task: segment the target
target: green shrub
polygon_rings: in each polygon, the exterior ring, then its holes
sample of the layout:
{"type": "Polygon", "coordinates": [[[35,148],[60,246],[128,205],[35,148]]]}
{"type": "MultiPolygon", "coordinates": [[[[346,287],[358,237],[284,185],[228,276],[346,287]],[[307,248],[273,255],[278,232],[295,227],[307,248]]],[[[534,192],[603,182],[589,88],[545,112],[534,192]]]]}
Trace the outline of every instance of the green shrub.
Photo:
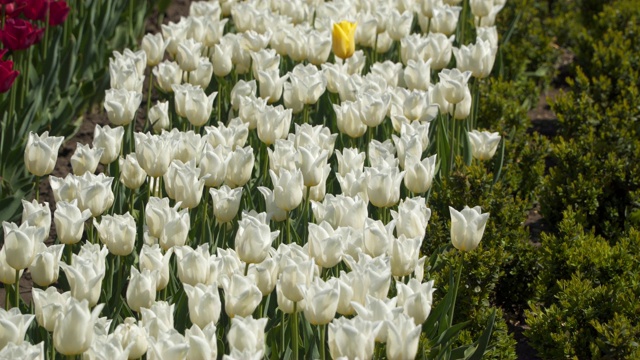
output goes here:
{"type": "MultiPolygon", "coordinates": [[[[461,253],[456,250],[443,253],[442,257],[444,262],[443,268],[426,275],[436,280],[436,287],[443,292],[436,292],[436,299],[448,290],[449,271],[458,267],[460,262],[464,256],[463,274],[456,304],[455,322],[470,320],[471,324],[464,336],[471,338],[477,338],[483,328],[488,314],[495,305],[508,305],[510,311],[521,313],[525,307],[526,301],[532,294],[532,280],[537,273],[535,248],[529,243],[529,234],[522,224],[530,207],[530,203],[517,196],[517,188],[510,185],[519,183],[518,167],[507,165],[503,170],[504,179],[493,184],[492,164],[474,164],[465,168],[458,162],[460,170],[453,173],[450,180],[433,192],[429,202],[432,214],[422,252],[429,255],[449,242],[450,222],[449,205],[459,210],[466,206],[480,206],[483,212],[490,212],[490,217],[481,242],[477,249],[467,253],[461,253]],[[512,292],[502,293],[496,289],[510,288],[512,292]],[[516,181],[511,181],[511,177],[515,177],[516,181]]],[[[506,330],[506,323],[498,316],[496,331],[493,335],[491,343],[494,347],[492,358],[513,358],[515,354],[515,342],[512,337],[506,330]]]]}
{"type": "Polygon", "coordinates": [[[636,193],[640,186],[640,169],[634,160],[640,153],[640,142],[638,138],[640,109],[637,105],[637,99],[640,92],[640,47],[636,35],[639,30],[640,9],[635,1],[619,1],[605,7],[594,17],[591,26],[587,26],[574,47],[579,64],[575,70],[575,76],[568,80],[569,91],[560,95],[552,105],[560,124],[559,137],[552,146],[552,157],[556,165],[545,179],[540,199],[543,215],[554,227],[561,220],[563,211],[571,205],[578,213],[584,227],[595,228],[596,232],[608,238],[614,239],[630,225],[626,219],[637,211],[638,205],[636,193]]]}
{"type": "Polygon", "coordinates": [[[632,229],[612,245],[605,239],[591,232],[585,232],[581,225],[580,214],[569,209],[564,214],[558,235],[543,235],[540,259],[542,270],[535,283],[536,295],[531,308],[526,314],[526,320],[530,328],[525,333],[542,358],[636,358],[640,355],[637,340],[640,336],[640,275],[637,271],[637,265],[640,258],[640,233],[632,229]]]}
{"type": "Polygon", "coordinates": [[[508,1],[497,17],[496,25],[501,36],[499,52],[494,70],[502,78],[509,80],[514,80],[525,74],[531,75],[537,73],[542,86],[548,85],[552,79],[553,65],[558,54],[551,29],[547,24],[549,18],[545,3],[532,0],[508,1]]]}

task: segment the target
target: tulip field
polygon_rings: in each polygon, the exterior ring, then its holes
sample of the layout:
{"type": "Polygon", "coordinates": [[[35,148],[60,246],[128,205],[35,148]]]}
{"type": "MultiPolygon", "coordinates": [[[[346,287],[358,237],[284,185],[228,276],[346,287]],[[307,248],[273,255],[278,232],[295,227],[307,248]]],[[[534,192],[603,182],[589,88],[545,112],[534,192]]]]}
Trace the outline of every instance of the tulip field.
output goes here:
{"type": "Polygon", "coordinates": [[[609,6],[585,1],[558,4],[528,0],[274,0],[146,1],[100,0],[1,1],[0,60],[0,218],[3,227],[0,268],[4,309],[0,308],[0,359],[475,359],[638,358],[640,259],[640,167],[630,162],[640,151],[636,125],[640,54],[634,35],[640,24],[640,4],[635,0],[620,0],[609,6]],[[540,134],[542,124],[552,125],[552,131],[540,134]],[[561,88],[553,100],[544,92],[561,88]],[[93,136],[74,137],[80,128],[93,136]]]}

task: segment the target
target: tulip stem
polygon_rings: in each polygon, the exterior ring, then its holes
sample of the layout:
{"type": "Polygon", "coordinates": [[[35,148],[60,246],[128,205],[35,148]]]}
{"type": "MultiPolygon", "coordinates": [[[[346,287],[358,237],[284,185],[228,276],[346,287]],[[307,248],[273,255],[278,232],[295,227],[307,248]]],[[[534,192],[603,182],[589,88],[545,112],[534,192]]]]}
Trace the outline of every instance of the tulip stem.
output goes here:
{"type": "Polygon", "coordinates": [[[293,359],[296,360],[298,359],[298,319],[297,302],[293,302],[292,327],[292,335],[293,339],[292,346],[292,351],[293,359]]]}
{"type": "Polygon", "coordinates": [[[244,272],[244,276],[247,276],[250,264],[250,263],[247,262],[245,266],[244,272]]]}
{"type": "Polygon", "coordinates": [[[326,345],[325,341],[326,325],[319,325],[320,335],[320,345],[319,343],[320,351],[320,356],[321,360],[325,360],[325,349],[326,345]]]}
{"type": "Polygon", "coordinates": [[[307,242],[308,236],[308,224],[310,221],[309,217],[310,211],[309,212],[310,196],[311,186],[307,186],[305,202],[303,212],[304,210],[304,217],[302,218],[304,230],[303,237],[305,243],[307,242]]]}
{"type": "MultiPolygon", "coordinates": [[[[203,212],[203,216],[201,221],[202,227],[201,226],[200,243],[204,241],[209,244],[209,240],[206,235],[206,231],[207,227],[206,224],[208,219],[207,217],[208,203],[206,197],[202,202],[204,210],[203,212]]],[[[205,191],[205,195],[209,193],[208,191],[205,191]]]]}
{"type": "Polygon", "coordinates": [[[147,124],[145,127],[152,125],[149,120],[149,113],[151,104],[151,100],[153,85],[153,71],[148,72],[150,73],[148,85],[147,108],[146,106],[146,118],[145,123],[147,124]]]}
{"type": "Polygon", "coordinates": [[[290,215],[288,211],[286,215],[287,217],[286,231],[287,235],[287,244],[290,244],[291,242],[291,231],[290,233],[291,224],[290,215]]]}
{"type": "Polygon", "coordinates": [[[34,182],[35,192],[35,198],[38,203],[39,201],[39,197],[40,193],[39,189],[41,177],[40,176],[36,176],[35,183],[34,182]]]}
{"type": "Polygon", "coordinates": [[[47,332],[48,336],[50,340],[50,344],[49,344],[51,351],[50,356],[50,360],[55,360],[56,356],[56,352],[55,347],[53,344],[53,333],[51,333],[47,332]]]}
{"type": "MultiPolygon", "coordinates": [[[[129,189],[130,196],[129,197],[129,204],[128,208],[131,214],[135,213],[134,212],[134,195],[135,190],[131,189],[129,189]]],[[[140,221],[140,218],[137,220],[140,221]]]]}
{"type": "Polygon", "coordinates": [[[14,304],[19,310],[20,300],[20,270],[15,269],[15,304],[14,304]]]}
{"type": "Polygon", "coordinates": [[[306,103],[303,107],[303,122],[304,124],[308,124],[309,122],[309,107],[306,103]]]}
{"type": "Polygon", "coordinates": [[[449,168],[449,172],[450,174],[452,169],[453,171],[454,158],[454,154],[455,146],[454,148],[455,128],[455,117],[456,105],[458,104],[454,104],[453,107],[453,112],[451,116],[450,117],[451,124],[450,133],[450,153],[449,168]]]}
{"type": "Polygon", "coordinates": [[[452,326],[453,322],[454,313],[455,309],[455,305],[457,300],[457,295],[459,287],[464,261],[464,253],[462,253],[462,257],[460,262],[456,276],[455,283],[455,287],[452,289],[453,293],[453,300],[451,306],[449,317],[449,328],[452,326]]]}

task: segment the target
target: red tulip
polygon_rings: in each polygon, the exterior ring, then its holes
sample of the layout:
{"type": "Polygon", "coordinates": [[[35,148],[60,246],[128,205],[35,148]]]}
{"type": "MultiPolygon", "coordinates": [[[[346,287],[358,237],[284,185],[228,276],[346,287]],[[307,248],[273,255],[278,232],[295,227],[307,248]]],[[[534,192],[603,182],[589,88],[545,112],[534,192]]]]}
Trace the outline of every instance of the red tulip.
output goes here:
{"type": "Polygon", "coordinates": [[[31,20],[35,20],[44,21],[46,17],[46,0],[18,0],[17,3],[23,5],[23,13],[25,17],[31,20]]]}
{"type": "Polygon", "coordinates": [[[40,41],[43,35],[44,29],[35,27],[34,25],[27,21],[20,19],[7,19],[3,30],[0,34],[0,39],[6,48],[14,51],[25,49],[40,41]]]}
{"type": "Polygon", "coordinates": [[[12,1],[12,2],[5,3],[5,13],[7,18],[16,18],[20,16],[24,7],[27,3],[17,3],[12,1]]]}
{"type": "Polygon", "coordinates": [[[7,92],[12,86],[16,78],[19,74],[19,72],[13,69],[13,61],[9,60],[5,61],[0,60],[0,93],[7,92]]]}
{"type": "Polygon", "coordinates": [[[66,19],[69,13],[70,9],[66,1],[63,0],[59,1],[49,1],[50,6],[49,23],[50,26],[56,26],[62,24],[66,19]]]}

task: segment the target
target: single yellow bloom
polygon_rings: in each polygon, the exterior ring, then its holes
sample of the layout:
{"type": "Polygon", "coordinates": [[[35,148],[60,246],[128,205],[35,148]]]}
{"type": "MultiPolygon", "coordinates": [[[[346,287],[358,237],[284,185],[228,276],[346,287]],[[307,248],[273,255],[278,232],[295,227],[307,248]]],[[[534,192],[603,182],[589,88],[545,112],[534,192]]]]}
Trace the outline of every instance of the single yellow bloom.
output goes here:
{"type": "Polygon", "coordinates": [[[332,38],[332,45],[335,56],[346,59],[352,56],[355,51],[355,34],[357,23],[354,23],[344,20],[333,25],[332,38]]]}

